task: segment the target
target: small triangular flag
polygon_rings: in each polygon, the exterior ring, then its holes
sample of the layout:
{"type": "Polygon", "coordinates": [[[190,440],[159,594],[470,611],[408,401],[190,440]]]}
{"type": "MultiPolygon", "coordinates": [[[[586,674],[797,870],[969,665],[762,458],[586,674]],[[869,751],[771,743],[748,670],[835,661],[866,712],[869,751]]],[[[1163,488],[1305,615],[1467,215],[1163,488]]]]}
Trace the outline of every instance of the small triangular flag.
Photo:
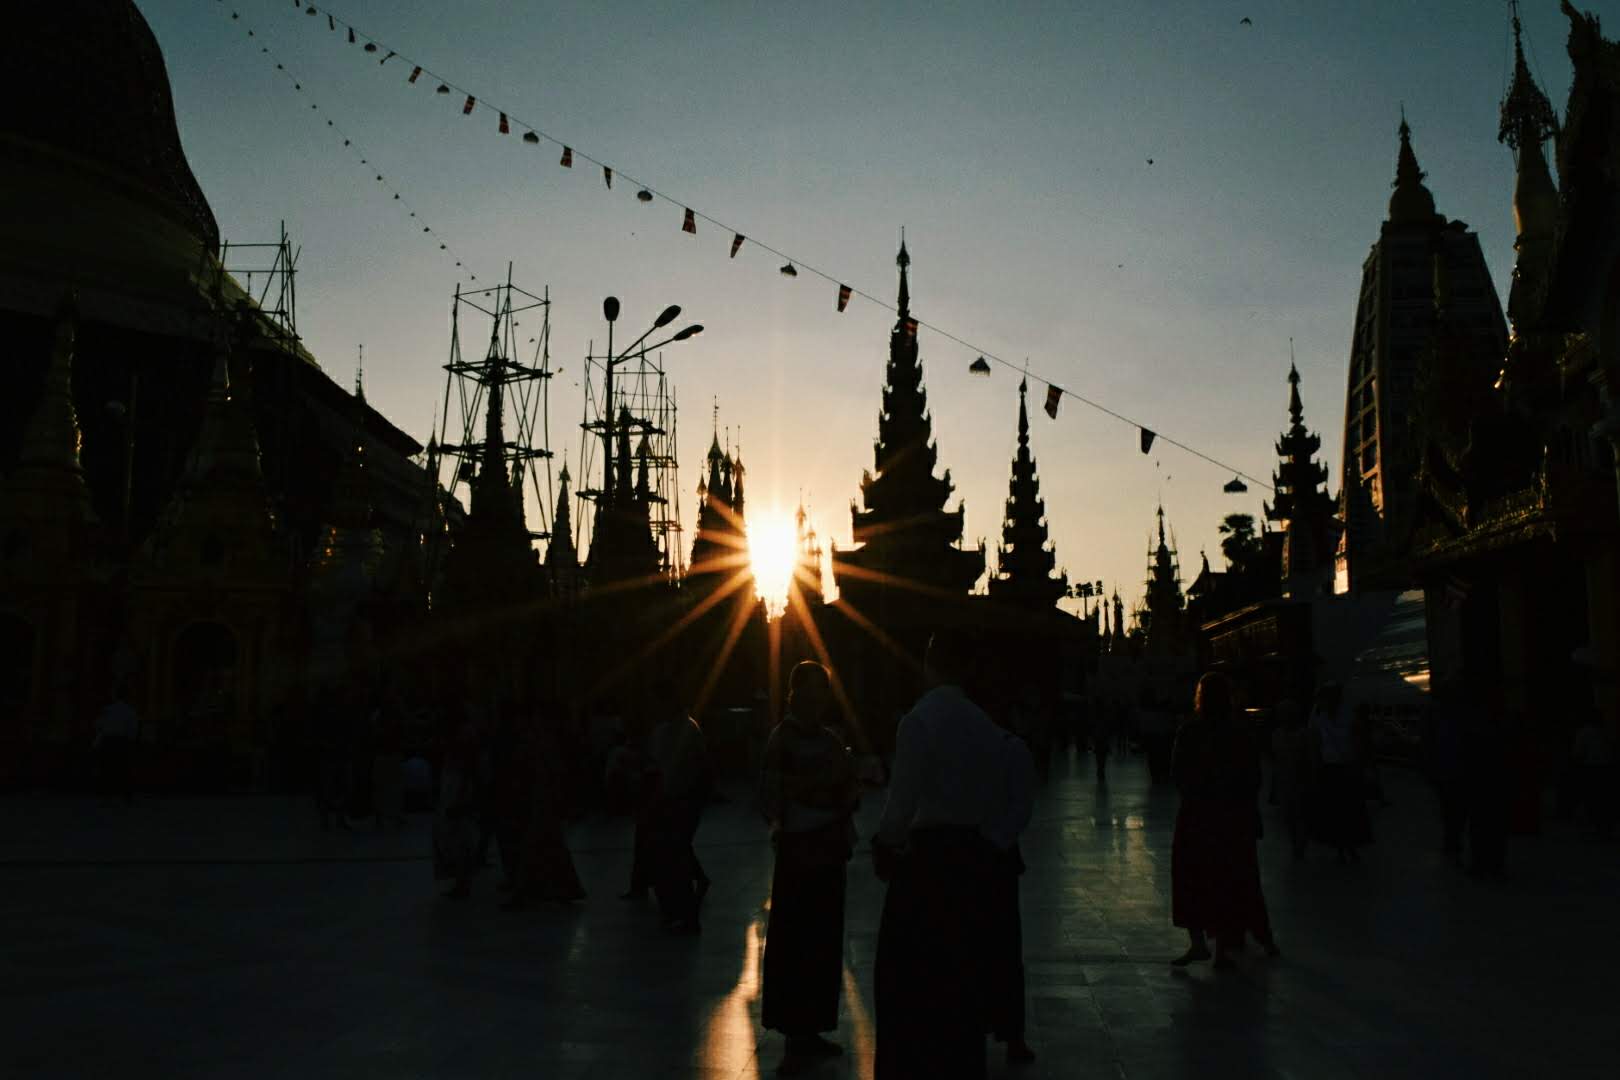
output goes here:
{"type": "Polygon", "coordinates": [[[742,233],[735,233],[730,250],[730,257],[734,259],[745,239],[742,233]]]}
{"type": "Polygon", "coordinates": [[[694,234],[696,233],[695,216],[693,211],[688,207],[684,213],[684,219],[681,231],[694,234]]]}
{"type": "Polygon", "coordinates": [[[1143,454],[1150,453],[1156,434],[1153,430],[1142,428],[1140,430],[1140,449],[1143,454]]]}
{"type": "Polygon", "coordinates": [[[378,51],[378,45],[374,42],[368,41],[364,47],[364,51],[370,53],[374,53],[378,51]]]}
{"type": "Polygon", "coordinates": [[[414,67],[408,79],[408,83],[413,84],[417,81],[423,69],[419,65],[414,67]]]}
{"type": "Polygon", "coordinates": [[[499,112],[499,118],[498,129],[500,134],[509,134],[510,129],[507,115],[503,112],[499,112]]]}
{"type": "Polygon", "coordinates": [[[474,96],[468,95],[463,107],[463,114],[468,115],[472,112],[476,104],[474,96]]]}
{"type": "Polygon", "coordinates": [[[844,312],[850,299],[852,290],[850,286],[839,284],[837,304],[837,312],[844,312]]]}
{"type": "Polygon", "coordinates": [[[570,147],[564,146],[559,163],[561,167],[571,168],[573,164],[573,153],[570,147]]]}
{"type": "Polygon", "coordinates": [[[379,61],[380,65],[386,64],[392,58],[398,54],[391,50],[379,61]]]}
{"type": "Polygon", "coordinates": [[[334,16],[328,15],[329,30],[335,30],[335,21],[334,16]]]}
{"type": "Polygon", "coordinates": [[[353,28],[349,27],[347,31],[347,39],[348,43],[352,44],[356,42],[356,36],[353,28]]]}
{"type": "Polygon", "coordinates": [[[603,175],[606,188],[611,189],[613,180],[613,171],[611,167],[603,166],[603,175]]]}
{"type": "Polygon", "coordinates": [[[1050,418],[1057,419],[1062,390],[1056,385],[1048,385],[1044,408],[1050,418]]]}
{"type": "Polygon", "coordinates": [[[541,140],[537,133],[528,130],[523,136],[523,142],[531,144],[538,144],[541,140]]]}

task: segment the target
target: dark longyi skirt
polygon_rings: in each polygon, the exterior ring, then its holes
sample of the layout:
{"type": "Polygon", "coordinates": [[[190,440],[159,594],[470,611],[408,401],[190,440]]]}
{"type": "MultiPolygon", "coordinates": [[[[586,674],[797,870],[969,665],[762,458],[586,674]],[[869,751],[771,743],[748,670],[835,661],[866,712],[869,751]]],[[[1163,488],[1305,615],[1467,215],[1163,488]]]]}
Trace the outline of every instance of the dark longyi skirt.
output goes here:
{"type": "Polygon", "coordinates": [[[993,882],[997,854],[974,828],[915,829],[889,881],[882,914],[875,966],[876,1080],[978,1080],[986,1075],[985,1033],[991,1025],[990,991],[994,933],[993,882]]]}
{"type": "MultiPolygon", "coordinates": [[[[763,962],[763,1026],[788,1035],[811,1035],[836,1030],[842,985],[846,878],[846,862],[802,858],[799,848],[816,842],[795,834],[781,835],[772,883],[771,906],[763,962]]],[[[831,827],[843,831],[842,821],[831,827]]]]}

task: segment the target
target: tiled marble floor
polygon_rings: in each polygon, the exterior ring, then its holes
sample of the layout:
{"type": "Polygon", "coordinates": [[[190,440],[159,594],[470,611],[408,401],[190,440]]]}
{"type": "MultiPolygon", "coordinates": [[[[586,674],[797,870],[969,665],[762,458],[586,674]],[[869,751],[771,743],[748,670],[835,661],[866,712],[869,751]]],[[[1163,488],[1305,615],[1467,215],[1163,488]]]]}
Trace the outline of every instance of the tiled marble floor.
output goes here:
{"type": "MultiPolygon", "coordinates": [[[[773,1075],[781,1044],[760,1030],[757,973],[770,861],[761,828],[740,801],[714,808],[700,833],[700,854],[714,879],[700,939],[664,937],[650,908],[616,900],[627,870],[629,835],[624,821],[587,821],[570,835],[591,899],[574,910],[501,913],[488,876],[469,905],[440,902],[425,858],[427,819],[416,816],[404,834],[319,834],[305,803],[274,799],[141,801],[133,809],[21,796],[0,803],[0,1077],[301,1077],[750,1078],[773,1075]]],[[[1556,826],[1544,837],[1513,842],[1508,881],[1476,884],[1436,859],[1430,798],[1410,779],[1392,783],[1396,806],[1378,813],[1379,841],[1360,867],[1341,867],[1320,854],[1294,864],[1273,828],[1262,849],[1266,885],[1284,958],[1245,957],[1238,972],[1174,971],[1165,963],[1183,944],[1168,924],[1168,852],[1174,795],[1147,787],[1140,763],[1122,761],[1103,790],[1082,763],[1058,767],[1025,843],[1024,915],[1033,1067],[1009,1071],[992,1052],[992,1074],[1049,1077],[1441,1077],[1612,1075],[1620,1047],[1611,974],[1620,954],[1614,927],[1620,888],[1616,846],[1589,846],[1556,826]]],[[[824,1065],[815,1077],[870,1076],[871,972],[881,888],[861,856],[851,868],[842,1060],[824,1065]]]]}

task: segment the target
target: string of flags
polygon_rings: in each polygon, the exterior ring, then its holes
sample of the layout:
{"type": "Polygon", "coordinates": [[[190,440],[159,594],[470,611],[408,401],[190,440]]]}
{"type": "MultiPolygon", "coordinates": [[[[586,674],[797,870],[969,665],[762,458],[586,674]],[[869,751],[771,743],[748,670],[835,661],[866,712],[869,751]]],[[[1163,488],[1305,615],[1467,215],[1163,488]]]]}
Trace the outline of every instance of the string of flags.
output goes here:
{"type": "MultiPolygon", "coordinates": [[[[606,189],[612,190],[615,168],[559,139],[507,109],[500,108],[383,43],[327,7],[293,0],[293,8],[311,16],[325,15],[328,32],[342,29],[349,44],[360,44],[367,54],[387,50],[380,65],[397,56],[412,66],[406,84],[415,85],[424,73],[437,81],[436,94],[446,95],[455,92],[463,95],[462,116],[470,116],[478,109],[493,111],[497,115],[496,132],[509,135],[515,125],[524,129],[521,141],[530,146],[550,142],[561,148],[559,167],[572,168],[576,155],[601,169],[606,189]]],[[[988,377],[993,363],[1024,374],[1048,387],[1043,410],[1055,421],[1065,394],[1090,408],[1138,430],[1141,453],[1148,454],[1157,439],[1233,474],[1238,485],[1245,479],[1269,491],[1271,485],[1057,383],[971,343],[937,325],[910,317],[904,326],[907,334],[915,337],[920,326],[978,355],[969,365],[970,374],[988,377]]],[[[784,260],[780,275],[795,279],[801,270],[835,285],[837,292],[836,312],[843,313],[854,295],[884,310],[899,313],[892,303],[772,247],[667,194],[619,169],[618,174],[637,186],[636,199],[645,205],[659,198],[683,211],[681,231],[696,235],[698,218],[732,235],[729,257],[734,259],[746,241],[765,252],[784,260]]]]}
{"type": "MultiPolygon", "coordinates": [[[[456,268],[466,269],[460,257],[445,239],[426,221],[392,181],[383,173],[379,172],[370,154],[361,147],[358,141],[315,101],[310,100],[310,111],[323,114],[325,127],[341,140],[341,144],[391,197],[390,201],[399,203],[410,221],[419,226],[421,234],[429,236],[437,245],[437,250],[453,261],[456,268]]],[[[295,92],[310,97],[302,80],[294,75],[281,58],[266,45],[261,43],[258,50],[273,63],[275,71],[289,82],[295,92]]],[[[346,27],[349,44],[356,43],[355,31],[328,12],[327,19],[329,29],[335,31],[340,25],[346,27]]],[[[263,42],[253,28],[247,27],[246,36],[256,42],[263,42]]],[[[415,82],[423,70],[420,66],[414,68],[408,81],[415,82]]],[[[390,49],[379,63],[385,63],[398,54],[390,49]]],[[[310,15],[321,13],[312,4],[303,9],[310,15]]],[[[240,12],[232,10],[230,16],[232,21],[241,22],[240,12]]],[[[376,42],[367,41],[368,51],[377,52],[376,42]]],[[[477,275],[469,272],[470,280],[477,281],[477,275]]],[[[294,7],[303,6],[301,0],[294,7]]],[[[223,6],[226,0],[217,0],[223,6]]]]}

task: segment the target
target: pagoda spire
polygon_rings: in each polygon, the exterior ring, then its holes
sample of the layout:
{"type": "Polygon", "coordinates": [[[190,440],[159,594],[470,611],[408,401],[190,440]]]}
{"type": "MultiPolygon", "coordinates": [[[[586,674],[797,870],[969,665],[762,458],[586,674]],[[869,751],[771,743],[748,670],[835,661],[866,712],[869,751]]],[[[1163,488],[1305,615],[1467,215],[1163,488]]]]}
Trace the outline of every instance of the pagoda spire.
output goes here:
{"type": "Polygon", "coordinates": [[[1411,144],[1411,130],[1406,119],[1403,106],[1401,112],[1401,122],[1398,130],[1400,141],[1394,190],[1389,203],[1389,222],[1399,224],[1428,224],[1434,221],[1436,214],[1433,196],[1423,182],[1426,175],[1420,168],[1411,144]]]}
{"type": "Polygon", "coordinates": [[[1281,573],[1291,592],[1316,590],[1307,577],[1331,571],[1333,563],[1335,503],[1326,492],[1327,468],[1314,459],[1320,448],[1320,437],[1306,428],[1297,367],[1291,362],[1288,378],[1290,427],[1275,444],[1281,462],[1273,477],[1274,500],[1263,506],[1263,522],[1282,522],[1285,529],[1281,573]]]}
{"type": "Polygon", "coordinates": [[[1524,55],[1521,24],[1516,2],[1510,4],[1515,53],[1514,75],[1500,110],[1499,141],[1509,146],[1516,160],[1516,179],[1513,198],[1517,258],[1507,311],[1517,328],[1540,306],[1537,298],[1544,294],[1559,214],[1559,194],[1544,153],[1543,142],[1557,134],[1558,122],[1550,102],[1534,80],[1524,55]]]}
{"type": "Polygon", "coordinates": [[[13,469],[0,480],[0,537],[4,537],[8,558],[0,561],[0,582],[17,572],[32,585],[55,577],[58,570],[78,579],[88,572],[94,560],[98,524],[79,454],[81,435],[71,393],[72,369],[76,347],[77,305],[70,295],[59,312],[53,344],[35,409],[24,426],[19,456],[13,469]]]}
{"type": "Polygon", "coordinates": [[[962,547],[964,514],[961,505],[947,510],[954,489],[948,469],[936,476],[938,459],[918,348],[917,325],[910,312],[909,277],[910,256],[903,239],[897,258],[900,279],[896,322],[890,335],[873,469],[862,474],[860,507],[852,505],[852,533],[857,549],[834,553],[836,586],[852,604],[878,606],[888,587],[881,581],[904,581],[909,592],[915,593],[918,586],[941,593],[966,595],[984,572],[984,550],[962,547]]]}
{"type": "Polygon", "coordinates": [[[1038,607],[1052,606],[1067,593],[1067,581],[1063,575],[1053,576],[1056,556],[1048,540],[1048,529],[1034,459],[1030,452],[1026,378],[1020,383],[1017,442],[1003,524],[1003,539],[998,551],[998,571],[989,584],[992,597],[1038,607]]]}
{"type": "Polygon", "coordinates": [[[898,318],[903,321],[909,318],[909,294],[908,271],[911,260],[905,244],[904,233],[904,227],[901,229],[901,242],[896,262],[900,272],[897,301],[897,308],[898,318]]]}

